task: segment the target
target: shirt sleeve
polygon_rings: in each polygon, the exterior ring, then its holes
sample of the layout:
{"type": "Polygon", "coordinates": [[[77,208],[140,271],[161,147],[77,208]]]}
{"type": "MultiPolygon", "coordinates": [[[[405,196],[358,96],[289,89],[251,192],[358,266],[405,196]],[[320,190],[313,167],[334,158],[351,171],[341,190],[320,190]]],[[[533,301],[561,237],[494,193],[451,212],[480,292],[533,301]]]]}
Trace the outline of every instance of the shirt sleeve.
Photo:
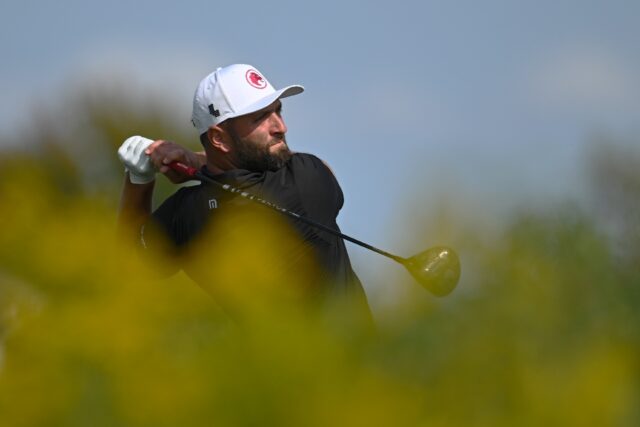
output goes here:
{"type": "Polygon", "coordinates": [[[152,214],[141,232],[141,243],[146,249],[159,250],[167,253],[176,252],[183,242],[183,238],[177,219],[178,211],[182,194],[178,191],[163,202],[152,214]]]}

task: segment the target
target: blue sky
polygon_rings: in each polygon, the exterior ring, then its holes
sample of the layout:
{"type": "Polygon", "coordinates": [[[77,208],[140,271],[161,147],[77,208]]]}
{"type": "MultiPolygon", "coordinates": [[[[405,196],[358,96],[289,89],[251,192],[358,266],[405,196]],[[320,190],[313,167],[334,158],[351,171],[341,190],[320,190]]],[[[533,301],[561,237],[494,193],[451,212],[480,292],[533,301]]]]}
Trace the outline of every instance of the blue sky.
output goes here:
{"type": "MultiPolygon", "coordinates": [[[[524,202],[581,197],[585,151],[591,134],[602,131],[624,138],[637,138],[640,133],[640,2],[632,1],[332,1],[315,2],[119,1],[4,1],[0,7],[0,90],[0,133],[10,133],[27,125],[34,105],[50,105],[73,86],[99,84],[117,77],[132,82],[132,91],[155,91],[172,99],[177,121],[188,126],[191,98],[198,80],[217,67],[236,62],[251,63],[261,70],[276,87],[299,82],[307,91],[284,102],[290,144],[295,150],[315,153],[330,163],[341,183],[347,199],[339,222],[346,233],[407,256],[421,248],[402,245],[409,232],[404,227],[410,206],[429,214],[442,195],[451,195],[473,211],[468,216],[488,219],[524,202]]],[[[375,255],[352,248],[353,261],[366,282],[376,282],[369,266],[375,255]]]]}

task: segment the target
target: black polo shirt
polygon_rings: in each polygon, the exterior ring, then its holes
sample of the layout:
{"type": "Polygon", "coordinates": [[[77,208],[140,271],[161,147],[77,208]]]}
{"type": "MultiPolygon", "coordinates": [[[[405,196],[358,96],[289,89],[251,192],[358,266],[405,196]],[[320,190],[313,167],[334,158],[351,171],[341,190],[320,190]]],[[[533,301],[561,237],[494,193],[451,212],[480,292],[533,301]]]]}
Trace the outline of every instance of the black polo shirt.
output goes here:
{"type": "MultiPolygon", "coordinates": [[[[254,259],[247,259],[246,252],[256,256],[252,245],[260,244],[264,248],[285,251],[277,258],[278,268],[288,270],[305,282],[299,285],[322,290],[323,294],[354,302],[368,309],[362,285],[352,268],[344,242],[341,238],[317,229],[303,222],[281,214],[238,195],[229,193],[213,184],[204,182],[194,186],[183,187],[165,201],[152,215],[151,226],[144,229],[159,230],[166,237],[182,268],[189,274],[188,260],[183,257],[187,253],[189,258],[196,256],[192,251],[195,247],[199,253],[211,251],[210,256],[211,270],[222,267],[216,265],[224,252],[225,263],[237,264],[237,269],[252,268],[254,259]],[[270,216],[286,224],[296,239],[275,239],[268,223],[256,219],[270,216]],[[248,227],[253,227],[250,235],[240,244],[225,246],[228,241],[232,240],[235,232],[239,233],[248,227]],[[318,267],[312,276],[297,275],[297,271],[307,268],[310,255],[318,267]]],[[[343,193],[333,174],[321,160],[313,155],[296,153],[280,170],[257,173],[246,170],[233,170],[217,175],[211,175],[204,167],[202,172],[219,182],[233,186],[334,229],[339,230],[336,219],[343,204],[343,193]]],[[[155,240],[149,231],[145,231],[143,237],[147,245],[153,245],[155,240]]],[[[208,284],[201,283],[206,289],[208,284]]]]}

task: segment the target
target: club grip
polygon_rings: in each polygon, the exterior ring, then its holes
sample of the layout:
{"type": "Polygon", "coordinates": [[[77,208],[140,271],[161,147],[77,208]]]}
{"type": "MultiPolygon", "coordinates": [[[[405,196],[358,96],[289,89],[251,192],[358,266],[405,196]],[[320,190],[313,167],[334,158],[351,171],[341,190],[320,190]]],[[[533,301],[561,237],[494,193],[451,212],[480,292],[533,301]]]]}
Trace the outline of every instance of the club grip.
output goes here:
{"type": "Polygon", "coordinates": [[[196,175],[197,171],[195,168],[188,166],[176,161],[169,164],[168,166],[175,171],[182,174],[186,175],[190,177],[194,177],[196,175]]]}

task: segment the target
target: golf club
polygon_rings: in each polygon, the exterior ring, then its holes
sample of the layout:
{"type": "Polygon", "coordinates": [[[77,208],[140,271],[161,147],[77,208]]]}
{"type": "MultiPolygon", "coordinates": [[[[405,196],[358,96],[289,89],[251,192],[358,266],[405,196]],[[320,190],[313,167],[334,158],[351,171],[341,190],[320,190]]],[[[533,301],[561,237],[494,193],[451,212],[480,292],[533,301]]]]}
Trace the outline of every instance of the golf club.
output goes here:
{"type": "Polygon", "coordinates": [[[444,296],[450,293],[457,285],[460,275],[460,259],[453,249],[442,246],[433,247],[408,258],[401,257],[382,250],[307,218],[283,208],[242,190],[235,188],[228,184],[223,184],[208,177],[196,169],[177,162],[172,162],[168,166],[180,173],[198,180],[214,184],[226,191],[243,197],[256,202],[322,230],[389,258],[403,265],[422,286],[436,296],[444,296]]]}

